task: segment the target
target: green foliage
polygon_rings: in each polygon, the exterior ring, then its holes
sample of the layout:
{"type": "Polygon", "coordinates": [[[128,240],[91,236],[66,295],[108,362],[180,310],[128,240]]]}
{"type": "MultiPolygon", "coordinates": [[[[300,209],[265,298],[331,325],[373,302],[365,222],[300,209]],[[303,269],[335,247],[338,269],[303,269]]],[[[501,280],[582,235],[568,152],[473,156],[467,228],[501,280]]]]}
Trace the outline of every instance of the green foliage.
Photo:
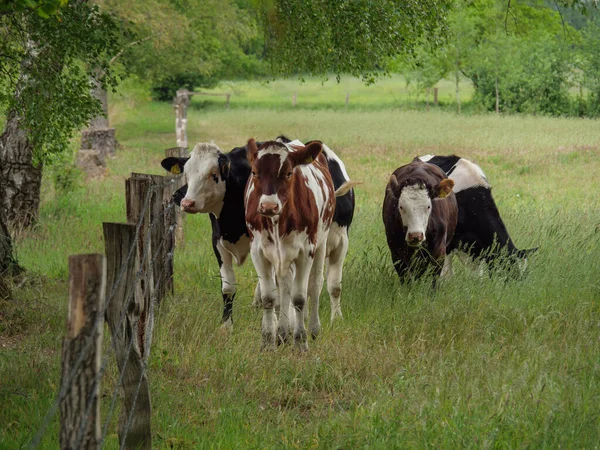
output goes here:
{"type": "Polygon", "coordinates": [[[326,0],[282,0],[266,1],[261,2],[267,29],[267,54],[274,72],[287,75],[296,74],[306,74],[323,76],[332,73],[339,77],[343,73],[362,78],[367,82],[373,82],[380,73],[388,71],[387,63],[394,55],[411,53],[424,39],[436,45],[442,42],[446,33],[446,19],[452,0],[430,0],[415,2],[396,0],[384,0],[375,2],[367,0],[333,2],[326,0]]]}
{"type": "Polygon", "coordinates": [[[583,78],[582,83],[589,93],[587,105],[586,104],[588,114],[596,116],[600,115],[600,20],[590,21],[582,32],[583,38],[582,37],[581,62],[581,69],[583,73],[583,78]]]}
{"type": "Polygon", "coordinates": [[[67,5],[68,0],[0,0],[0,14],[22,13],[28,10],[33,11],[41,17],[46,19],[55,14],[62,8],[67,5]]]}
{"type": "Polygon", "coordinates": [[[550,36],[547,35],[533,39],[517,39],[501,35],[501,44],[496,41],[479,49],[477,55],[471,66],[471,75],[476,82],[476,90],[475,101],[491,111],[495,109],[497,83],[500,111],[512,113],[527,113],[557,115],[570,113],[570,104],[569,91],[574,60],[573,53],[565,43],[550,36]]]}
{"type": "Polygon", "coordinates": [[[90,95],[90,77],[95,75],[97,70],[104,74],[101,79],[102,84],[108,88],[116,86],[117,78],[109,65],[109,58],[119,50],[119,28],[111,17],[100,12],[97,7],[86,2],[73,2],[48,18],[42,18],[34,9],[0,16],[0,71],[3,75],[0,85],[0,107],[6,111],[14,111],[21,118],[22,128],[28,130],[29,138],[34,145],[34,157],[37,162],[45,162],[50,154],[63,152],[73,132],[85,126],[90,119],[101,112],[100,103],[90,95]]]}
{"type": "Polygon", "coordinates": [[[132,41],[123,41],[124,52],[121,58],[127,69],[151,83],[154,98],[162,100],[172,100],[176,90],[181,88],[212,87],[221,79],[244,78],[264,74],[265,70],[260,61],[262,50],[262,37],[259,33],[254,12],[241,1],[225,0],[187,0],[183,1],[139,0],[124,2],[117,0],[105,0],[102,6],[128,25],[137,37],[132,41]]]}
{"type": "Polygon", "coordinates": [[[576,53],[572,50],[582,43],[579,33],[563,21],[559,13],[541,1],[474,0],[467,2],[457,2],[449,18],[450,36],[445,44],[437,49],[425,44],[414,54],[415,58],[407,61],[415,67],[407,67],[406,60],[397,65],[422,89],[432,86],[445,77],[463,75],[471,81],[476,91],[474,100],[480,109],[492,110],[496,108],[496,91],[500,111],[511,113],[519,112],[556,115],[572,113],[573,105],[569,93],[576,75],[576,53]]]}

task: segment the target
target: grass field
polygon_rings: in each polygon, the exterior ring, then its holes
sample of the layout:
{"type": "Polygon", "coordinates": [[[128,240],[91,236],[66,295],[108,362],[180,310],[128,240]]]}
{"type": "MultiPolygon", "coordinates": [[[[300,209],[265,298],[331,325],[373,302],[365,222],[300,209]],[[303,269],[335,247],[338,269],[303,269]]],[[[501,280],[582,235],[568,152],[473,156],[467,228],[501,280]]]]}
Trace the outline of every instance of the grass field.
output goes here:
{"type": "MultiPolygon", "coordinates": [[[[344,320],[329,327],[329,298],[324,290],[320,307],[324,333],[301,355],[286,345],[271,353],[259,353],[261,313],[250,306],[256,277],[250,261],[239,271],[234,333],[227,337],[217,332],[221,310],[220,281],[210,242],[210,224],[207,216],[186,217],[186,244],[176,251],[176,296],[164,301],[156,326],[150,368],[155,448],[533,448],[597,448],[600,441],[600,193],[598,121],[531,117],[461,116],[443,112],[361,107],[346,110],[276,107],[253,96],[245,105],[226,111],[216,106],[189,110],[189,142],[214,140],[224,151],[244,143],[249,137],[272,138],[282,133],[302,139],[322,139],[344,159],[351,178],[365,182],[357,188],[357,206],[345,268],[342,299],[344,320]],[[432,292],[428,281],[402,287],[393,271],[383,232],[381,206],[388,175],[417,154],[459,154],[481,164],[493,186],[493,193],[512,238],[520,248],[539,246],[525,280],[478,277],[457,263],[454,277],[432,292]]],[[[131,93],[113,99],[110,117],[122,146],[106,177],[61,194],[45,179],[40,224],[17,239],[18,260],[29,271],[16,287],[17,299],[0,307],[0,448],[17,448],[27,443],[40,425],[59,388],[60,343],[65,329],[68,255],[103,251],[101,222],[125,219],[124,180],[131,171],[161,174],[160,163],[164,149],[175,145],[173,107],[147,101],[144,95],[131,93]]],[[[102,385],[104,418],[117,375],[113,364],[102,385]]],[[[41,448],[57,448],[58,425],[56,419],[49,427],[41,448]]],[[[113,419],[106,448],[117,448],[116,423],[113,419]]],[[[367,94],[373,104],[386,101],[388,93],[367,94]]],[[[308,82],[305,89],[322,90],[315,82],[308,82]]]]}

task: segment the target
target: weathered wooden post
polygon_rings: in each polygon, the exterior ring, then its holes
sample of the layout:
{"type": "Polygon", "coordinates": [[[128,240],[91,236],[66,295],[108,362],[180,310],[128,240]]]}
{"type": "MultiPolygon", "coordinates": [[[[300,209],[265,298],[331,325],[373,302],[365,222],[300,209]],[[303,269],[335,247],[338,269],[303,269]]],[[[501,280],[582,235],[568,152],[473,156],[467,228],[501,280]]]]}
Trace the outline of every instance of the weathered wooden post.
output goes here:
{"type": "Polygon", "coordinates": [[[153,291],[158,305],[167,292],[172,291],[173,287],[173,264],[172,257],[175,244],[174,239],[174,233],[169,230],[171,226],[175,224],[175,214],[176,208],[170,206],[172,193],[171,188],[165,186],[169,178],[158,175],[132,173],[132,178],[149,180],[153,190],[153,196],[150,205],[150,216],[153,224],[150,229],[153,276],[153,291]]]}
{"type": "Polygon", "coordinates": [[[177,90],[174,105],[176,116],[176,134],[177,146],[186,148],[188,147],[187,132],[187,110],[190,100],[190,92],[186,89],[177,90]]]}
{"type": "Polygon", "coordinates": [[[428,111],[430,110],[429,105],[429,99],[430,89],[428,88],[426,88],[426,111],[428,111]]]}
{"type": "Polygon", "coordinates": [[[227,93],[226,96],[226,103],[225,108],[228,109],[229,109],[230,105],[230,101],[231,93],[227,93]]]}
{"type": "Polygon", "coordinates": [[[136,285],[135,281],[139,266],[136,256],[136,224],[103,223],[106,256],[107,260],[108,306],[106,317],[112,336],[117,365],[122,376],[122,383],[120,390],[124,405],[121,409],[119,420],[119,443],[128,449],[151,449],[151,406],[148,380],[139,339],[140,305],[136,304],[134,292],[136,285]],[[130,255],[132,247],[134,252],[130,255]]]}
{"type": "Polygon", "coordinates": [[[97,449],[101,440],[100,425],[100,406],[99,399],[100,383],[97,378],[100,368],[103,333],[103,320],[106,284],[106,258],[100,254],[69,256],[69,295],[67,329],[67,336],[63,339],[62,357],[61,392],[66,392],[60,403],[60,449],[97,449]],[[84,358],[71,377],[75,363],[80,357],[84,358]]]}
{"type": "Polygon", "coordinates": [[[151,188],[151,180],[143,178],[130,177],[126,181],[126,200],[127,222],[137,224],[142,222],[136,246],[136,253],[142,276],[138,281],[135,292],[136,299],[135,304],[140,310],[139,343],[142,355],[145,356],[150,349],[145,349],[146,333],[151,332],[153,325],[152,321],[153,317],[149,312],[151,307],[153,307],[154,275],[150,264],[153,257],[150,230],[150,226],[157,199],[151,188]],[[150,202],[146,207],[145,202],[150,202]]]}
{"type": "Polygon", "coordinates": [[[438,87],[434,87],[433,91],[434,95],[434,106],[438,107],[438,87]]]}
{"type": "Polygon", "coordinates": [[[348,106],[350,97],[350,93],[348,91],[346,94],[345,103],[346,107],[348,106]]]}
{"type": "Polygon", "coordinates": [[[297,101],[297,94],[295,91],[293,94],[292,102],[292,106],[295,107],[296,107],[297,101]]]}

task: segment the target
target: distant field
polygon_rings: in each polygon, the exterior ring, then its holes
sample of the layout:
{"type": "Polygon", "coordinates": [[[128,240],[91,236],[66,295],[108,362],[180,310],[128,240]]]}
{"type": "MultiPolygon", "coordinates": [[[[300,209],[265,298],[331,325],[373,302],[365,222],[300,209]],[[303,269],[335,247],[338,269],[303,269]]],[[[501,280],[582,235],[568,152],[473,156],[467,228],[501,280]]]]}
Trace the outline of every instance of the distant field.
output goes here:
{"type": "MultiPolygon", "coordinates": [[[[367,109],[388,110],[392,108],[415,108],[426,109],[426,97],[424,92],[419,92],[414,84],[407,84],[406,79],[398,74],[387,77],[382,76],[374,85],[367,86],[358,78],[342,77],[339,84],[334,77],[327,79],[307,78],[305,82],[292,79],[257,82],[244,81],[226,82],[213,89],[198,89],[203,92],[222,93],[231,92],[231,108],[259,107],[285,109],[292,107],[294,92],[296,96],[296,109],[367,109]],[[348,105],[346,105],[346,95],[349,94],[348,105]]],[[[439,92],[438,97],[441,107],[447,109],[455,108],[456,97],[454,81],[443,80],[438,83],[439,92]]],[[[217,107],[225,104],[225,97],[212,97],[198,96],[193,99],[192,106],[200,107],[217,107]]],[[[463,80],[460,84],[461,102],[467,102],[472,98],[473,90],[469,81],[463,80]]],[[[429,98],[430,105],[433,106],[433,89],[429,98]]]]}
{"type": "MultiPolygon", "coordinates": [[[[259,353],[261,313],[250,307],[256,277],[250,260],[239,272],[234,334],[226,338],[217,332],[221,310],[220,281],[210,242],[210,224],[207,216],[187,216],[185,245],[176,251],[176,296],[164,302],[156,327],[150,367],[155,448],[491,448],[596,448],[600,439],[600,236],[599,121],[527,117],[461,116],[451,113],[379,108],[379,102],[403,100],[408,94],[392,79],[368,89],[355,82],[322,88],[313,81],[298,89],[298,109],[291,108],[292,82],[248,85],[232,98],[232,109],[189,109],[189,142],[213,141],[225,151],[245,143],[249,137],[268,139],[283,133],[291,137],[323,140],[342,157],[352,178],[365,183],[357,188],[357,207],[344,274],[342,301],[344,320],[329,327],[329,297],[324,289],[320,308],[324,332],[304,356],[285,346],[272,353],[259,353]],[[481,164],[494,188],[493,193],[511,236],[519,248],[540,247],[524,280],[478,277],[456,262],[456,276],[431,292],[427,280],[412,286],[401,286],[392,268],[380,218],[384,190],[389,174],[415,155],[456,153],[481,164]],[[352,85],[351,99],[376,106],[365,110],[322,107],[335,101],[341,104],[352,85]],[[312,101],[319,108],[299,107],[312,101]]],[[[122,146],[105,179],[88,183],[64,195],[57,194],[48,178],[44,182],[40,224],[17,240],[18,259],[29,270],[14,303],[0,305],[0,448],[16,448],[27,443],[39,426],[58,389],[60,346],[66,320],[67,255],[103,251],[101,222],[125,219],[124,180],[131,171],[161,174],[160,162],[165,148],[175,146],[173,106],[148,101],[143,93],[113,97],[110,117],[122,146]]],[[[52,424],[41,448],[57,448],[57,422],[52,424]]],[[[101,389],[108,396],[117,380],[113,365],[101,389]]],[[[112,423],[107,448],[117,448],[116,424],[112,423]]]]}

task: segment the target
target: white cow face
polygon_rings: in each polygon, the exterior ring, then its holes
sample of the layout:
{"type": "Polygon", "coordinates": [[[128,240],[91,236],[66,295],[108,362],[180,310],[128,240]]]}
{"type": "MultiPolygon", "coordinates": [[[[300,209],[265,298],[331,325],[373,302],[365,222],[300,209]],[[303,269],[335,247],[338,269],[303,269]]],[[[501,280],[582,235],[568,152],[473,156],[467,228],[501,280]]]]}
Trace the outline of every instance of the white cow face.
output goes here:
{"type": "Polygon", "coordinates": [[[407,243],[412,246],[418,246],[425,241],[427,225],[429,220],[432,206],[432,201],[425,185],[408,185],[402,189],[398,203],[399,210],[402,222],[406,229],[406,234],[405,238],[407,243]]]}
{"type": "Polygon", "coordinates": [[[181,202],[181,206],[184,211],[190,213],[212,213],[218,216],[222,207],[226,189],[226,185],[225,181],[222,177],[223,169],[220,165],[219,156],[225,157],[215,144],[200,143],[196,145],[192,153],[191,157],[184,166],[184,170],[188,185],[187,193],[181,202]]]}
{"type": "Polygon", "coordinates": [[[443,198],[450,194],[452,190],[453,184],[452,180],[445,179],[432,189],[428,189],[424,184],[413,184],[405,186],[401,191],[398,203],[399,210],[402,222],[406,230],[405,239],[409,246],[418,247],[426,240],[426,233],[427,227],[433,206],[433,198],[443,198]]]}

